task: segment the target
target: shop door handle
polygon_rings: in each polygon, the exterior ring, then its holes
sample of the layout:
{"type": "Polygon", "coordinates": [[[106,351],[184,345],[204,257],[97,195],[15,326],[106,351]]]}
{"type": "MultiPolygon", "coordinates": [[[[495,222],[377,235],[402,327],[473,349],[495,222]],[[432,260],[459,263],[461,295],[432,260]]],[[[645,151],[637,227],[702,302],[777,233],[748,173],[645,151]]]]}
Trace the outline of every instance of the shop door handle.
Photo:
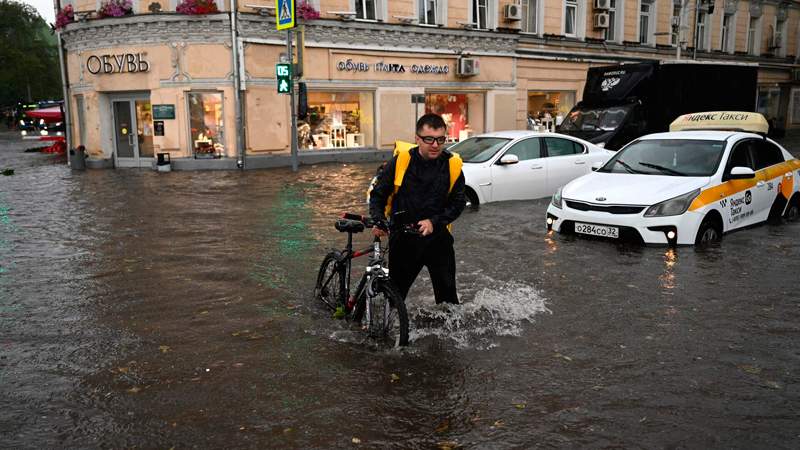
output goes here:
{"type": "Polygon", "coordinates": [[[128,137],[129,146],[134,147],[135,144],[134,143],[133,137],[135,137],[131,134],[129,134],[128,137]]]}

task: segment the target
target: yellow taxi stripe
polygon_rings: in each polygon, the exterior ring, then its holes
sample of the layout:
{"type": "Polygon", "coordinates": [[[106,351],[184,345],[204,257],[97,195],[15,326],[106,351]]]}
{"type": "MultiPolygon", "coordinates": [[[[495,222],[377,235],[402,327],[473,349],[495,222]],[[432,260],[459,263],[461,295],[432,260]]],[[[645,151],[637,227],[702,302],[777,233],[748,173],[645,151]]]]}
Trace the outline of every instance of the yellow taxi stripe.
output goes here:
{"type": "Polygon", "coordinates": [[[792,159],[783,163],[756,172],[756,177],[752,179],[738,180],[731,180],[722,184],[703,190],[688,209],[692,211],[702,208],[719,200],[749,189],[756,187],[758,181],[768,181],[783,176],[781,193],[788,201],[793,189],[793,177],[786,179],[785,174],[794,170],[800,169],[800,160],[796,159],[792,159]]]}

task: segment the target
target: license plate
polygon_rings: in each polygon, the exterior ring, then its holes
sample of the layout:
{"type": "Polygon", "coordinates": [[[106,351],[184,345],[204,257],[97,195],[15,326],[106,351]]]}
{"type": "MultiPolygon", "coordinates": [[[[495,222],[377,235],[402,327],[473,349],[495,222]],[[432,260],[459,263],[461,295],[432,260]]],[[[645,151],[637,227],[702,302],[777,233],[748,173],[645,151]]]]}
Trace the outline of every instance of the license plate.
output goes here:
{"type": "Polygon", "coordinates": [[[582,223],[575,223],[575,232],[578,233],[611,238],[619,238],[619,231],[618,227],[605,226],[588,224],[582,223]]]}

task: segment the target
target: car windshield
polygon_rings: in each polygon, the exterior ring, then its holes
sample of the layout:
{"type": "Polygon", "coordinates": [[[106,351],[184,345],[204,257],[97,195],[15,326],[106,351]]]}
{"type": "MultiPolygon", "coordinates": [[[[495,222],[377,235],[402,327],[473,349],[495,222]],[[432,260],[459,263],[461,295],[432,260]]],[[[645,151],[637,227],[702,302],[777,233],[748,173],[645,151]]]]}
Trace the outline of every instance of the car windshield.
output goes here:
{"type": "Polygon", "coordinates": [[[471,163],[481,163],[487,161],[493,156],[510,141],[510,139],[493,137],[473,137],[460,142],[449,148],[450,151],[458,152],[464,162],[471,163]]]}
{"type": "Polygon", "coordinates": [[[619,127],[624,121],[631,108],[631,104],[624,106],[617,106],[606,108],[582,108],[573,110],[560,126],[559,131],[597,131],[601,132],[612,131],[619,127]]]}
{"type": "Polygon", "coordinates": [[[629,145],[616,154],[598,171],[603,172],[630,173],[648,175],[686,176],[710,176],[715,173],[721,159],[725,145],[725,141],[670,139],[658,140],[639,140],[629,145]]]}

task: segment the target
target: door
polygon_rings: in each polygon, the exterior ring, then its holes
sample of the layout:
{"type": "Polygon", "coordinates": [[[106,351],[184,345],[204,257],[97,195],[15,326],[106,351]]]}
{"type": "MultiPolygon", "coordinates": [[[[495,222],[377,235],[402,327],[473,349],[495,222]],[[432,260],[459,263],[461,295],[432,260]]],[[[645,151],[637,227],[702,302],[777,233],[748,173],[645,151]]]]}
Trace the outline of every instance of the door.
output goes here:
{"type": "Polygon", "coordinates": [[[551,195],[560,187],[565,185],[576,178],[587,173],[591,172],[591,163],[588,162],[588,153],[584,153],[585,151],[583,145],[568,139],[553,137],[544,137],[546,150],[548,170],[548,176],[547,191],[544,195],[551,195]]]}
{"type": "Polygon", "coordinates": [[[137,98],[113,100],[114,131],[115,141],[115,167],[152,167],[154,151],[153,140],[153,126],[150,99],[137,98]]]}
{"type": "MultiPolygon", "coordinates": [[[[721,199],[722,213],[726,231],[741,228],[758,222],[757,212],[761,204],[765,202],[767,193],[763,172],[757,171],[752,179],[738,179],[723,181],[722,186],[725,197],[721,199]]],[[[755,167],[752,153],[753,141],[748,139],[736,143],[731,152],[725,167],[724,177],[730,174],[733,167],[747,167],[753,169],[755,167]]]]}
{"type": "Polygon", "coordinates": [[[546,196],[547,176],[547,163],[541,156],[541,147],[539,137],[531,137],[513,144],[501,157],[507,155],[515,155],[519,158],[519,162],[515,164],[501,165],[498,159],[491,167],[491,178],[492,182],[491,201],[518,200],[541,198],[546,196]]]}

